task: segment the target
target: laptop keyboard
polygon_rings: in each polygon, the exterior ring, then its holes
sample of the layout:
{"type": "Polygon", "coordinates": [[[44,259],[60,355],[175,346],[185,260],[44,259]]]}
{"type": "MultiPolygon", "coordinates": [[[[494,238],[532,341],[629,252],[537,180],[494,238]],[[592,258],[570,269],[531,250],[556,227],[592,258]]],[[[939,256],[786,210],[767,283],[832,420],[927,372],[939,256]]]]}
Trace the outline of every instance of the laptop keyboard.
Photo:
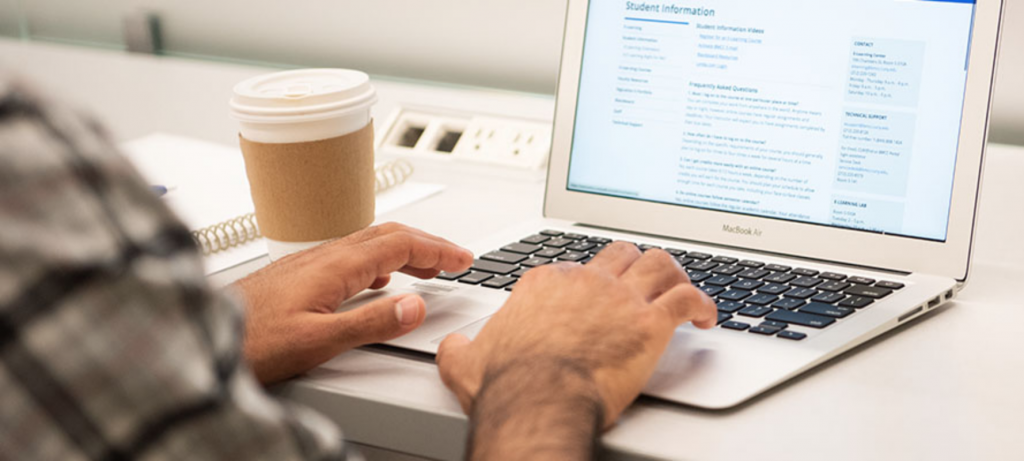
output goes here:
{"type": "MultiPolygon", "coordinates": [[[[718,326],[723,329],[798,341],[806,338],[808,334],[790,329],[794,325],[814,330],[826,328],[902,288],[904,284],[805,268],[798,268],[675,248],[663,248],[687,271],[692,283],[715,300],[718,307],[718,326]]],[[[545,230],[480,256],[469,270],[457,273],[443,272],[436,278],[511,292],[522,275],[532,268],[559,261],[586,263],[613,240],[607,238],[552,230],[545,230]]],[[[643,252],[659,246],[636,244],[643,252]]]]}

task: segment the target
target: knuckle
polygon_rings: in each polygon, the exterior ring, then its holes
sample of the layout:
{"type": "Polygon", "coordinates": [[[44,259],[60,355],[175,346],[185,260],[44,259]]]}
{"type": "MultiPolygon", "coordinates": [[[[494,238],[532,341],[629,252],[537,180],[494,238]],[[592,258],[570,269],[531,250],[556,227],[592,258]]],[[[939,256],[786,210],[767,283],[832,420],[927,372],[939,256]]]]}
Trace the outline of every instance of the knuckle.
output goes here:
{"type": "Polygon", "coordinates": [[[387,237],[386,237],[389,244],[400,248],[404,248],[412,246],[414,238],[410,233],[399,230],[389,233],[387,237]]]}
{"type": "Polygon", "coordinates": [[[659,249],[653,249],[645,252],[643,257],[651,260],[656,266],[675,266],[675,260],[670,254],[663,250],[659,249]]]}
{"type": "Polygon", "coordinates": [[[592,267],[581,266],[575,274],[575,278],[581,282],[592,285],[609,286],[613,286],[620,282],[618,278],[605,272],[592,267]]]}
{"type": "Polygon", "coordinates": [[[613,242],[607,245],[606,249],[624,249],[625,247],[632,246],[632,245],[626,242],[622,241],[613,241],[613,242]]]}
{"type": "Polygon", "coordinates": [[[342,238],[342,240],[358,240],[360,237],[370,239],[378,237],[384,234],[384,229],[382,224],[377,226],[373,226],[351,234],[347,236],[342,238]]]}
{"type": "Polygon", "coordinates": [[[549,275],[550,269],[546,266],[539,266],[531,269],[521,276],[519,284],[531,284],[539,277],[545,277],[549,275]]]}
{"type": "Polygon", "coordinates": [[[520,284],[534,284],[541,280],[548,281],[565,276],[567,274],[572,272],[573,266],[581,266],[577,264],[564,262],[557,262],[535,267],[526,272],[520,279],[520,284]]]}
{"type": "Polygon", "coordinates": [[[661,283],[672,284],[687,282],[689,281],[685,273],[674,258],[670,254],[663,250],[657,249],[653,249],[645,252],[640,260],[644,269],[643,272],[658,279],[661,283]]]}
{"type": "Polygon", "coordinates": [[[639,254],[640,252],[639,248],[634,244],[623,241],[615,241],[609,245],[606,249],[610,249],[615,252],[630,253],[635,254],[639,254]]]}
{"type": "MultiPolygon", "coordinates": [[[[353,240],[355,240],[354,234],[350,234],[350,235],[340,238],[333,239],[323,244],[306,251],[307,254],[315,254],[332,251],[339,249],[352,244],[353,240]]],[[[294,256],[297,253],[294,253],[286,257],[294,256]]]]}
{"type": "Polygon", "coordinates": [[[703,297],[706,296],[701,290],[691,284],[687,284],[683,285],[680,285],[678,295],[679,303],[688,306],[694,306],[702,304],[704,301],[703,297]]]}
{"type": "Polygon", "coordinates": [[[552,276],[560,272],[563,267],[564,269],[564,263],[555,262],[557,263],[551,263],[541,266],[533,268],[541,275],[548,276],[552,276]]]}
{"type": "Polygon", "coordinates": [[[395,222],[387,222],[375,227],[377,227],[381,232],[387,233],[391,233],[400,231],[406,229],[406,226],[395,222]]]}
{"type": "Polygon", "coordinates": [[[558,274],[571,277],[590,272],[581,264],[574,262],[559,262],[547,265],[552,268],[552,271],[558,274]]]}

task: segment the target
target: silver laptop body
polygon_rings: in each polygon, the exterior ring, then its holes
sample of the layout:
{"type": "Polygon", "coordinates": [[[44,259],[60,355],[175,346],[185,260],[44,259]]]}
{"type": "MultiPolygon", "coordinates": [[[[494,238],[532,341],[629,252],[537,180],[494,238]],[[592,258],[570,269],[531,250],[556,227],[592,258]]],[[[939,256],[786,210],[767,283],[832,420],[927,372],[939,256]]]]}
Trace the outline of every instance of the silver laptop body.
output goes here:
{"type": "Polygon", "coordinates": [[[682,326],[643,393],[666,400],[711,409],[730,408],[905,322],[928,313],[954,297],[968,278],[1002,5],[1001,1],[847,0],[829,2],[725,0],[698,5],[659,2],[569,0],[543,217],[469,246],[481,258],[473,272],[424,281],[397,275],[387,290],[366,293],[343,306],[348,309],[380,296],[413,291],[427,299],[428,317],[422,328],[387,344],[431,354],[452,331],[474,336],[506,299],[517,275],[543,258],[585,261],[606,241],[622,240],[671,250],[699,284],[720,303],[720,326],[708,331],[682,326]]]}

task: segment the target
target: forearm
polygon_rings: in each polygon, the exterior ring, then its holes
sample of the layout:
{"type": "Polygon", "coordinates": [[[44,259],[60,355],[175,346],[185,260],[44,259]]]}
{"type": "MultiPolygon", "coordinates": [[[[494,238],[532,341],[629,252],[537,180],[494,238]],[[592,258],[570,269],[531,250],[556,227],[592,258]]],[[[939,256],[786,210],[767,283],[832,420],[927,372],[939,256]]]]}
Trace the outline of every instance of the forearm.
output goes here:
{"type": "Polygon", "coordinates": [[[471,414],[471,431],[467,458],[472,460],[533,459],[583,460],[594,458],[596,441],[603,419],[603,404],[590,373],[582,367],[567,360],[555,359],[528,360],[522,359],[487,374],[473,406],[471,414]]]}

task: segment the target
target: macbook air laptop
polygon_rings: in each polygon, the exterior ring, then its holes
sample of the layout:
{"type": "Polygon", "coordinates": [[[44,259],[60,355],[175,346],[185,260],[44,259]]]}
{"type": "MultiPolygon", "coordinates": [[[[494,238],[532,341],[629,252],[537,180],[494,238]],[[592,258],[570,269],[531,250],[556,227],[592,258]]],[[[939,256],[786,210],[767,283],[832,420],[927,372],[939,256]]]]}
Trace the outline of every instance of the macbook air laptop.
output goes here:
{"type": "Polygon", "coordinates": [[[387,290],[358,297],[349,306],[399,292],[417,292],[427,299],[428,317],[422,328],[387,344],[432,354],[448,333],[476,334],[514,289],[519,276],[532,268],[559,260],[584,264],[612,240],[626,240],[645,250],[661,248],[675,256],[697,286],[718,302],[719,326],[707,331],[681,326],[644,393],[662,399],[710,409],[730,408],[901,324],[929,313],[950,299],[968,281],[1002,5],[999,0],[866,0],[798,1],[719,0],[704,2],[569,0],[543,217],[470,246],[480,256],[471,270],[424,281],[398,275],[387,290]]]}

